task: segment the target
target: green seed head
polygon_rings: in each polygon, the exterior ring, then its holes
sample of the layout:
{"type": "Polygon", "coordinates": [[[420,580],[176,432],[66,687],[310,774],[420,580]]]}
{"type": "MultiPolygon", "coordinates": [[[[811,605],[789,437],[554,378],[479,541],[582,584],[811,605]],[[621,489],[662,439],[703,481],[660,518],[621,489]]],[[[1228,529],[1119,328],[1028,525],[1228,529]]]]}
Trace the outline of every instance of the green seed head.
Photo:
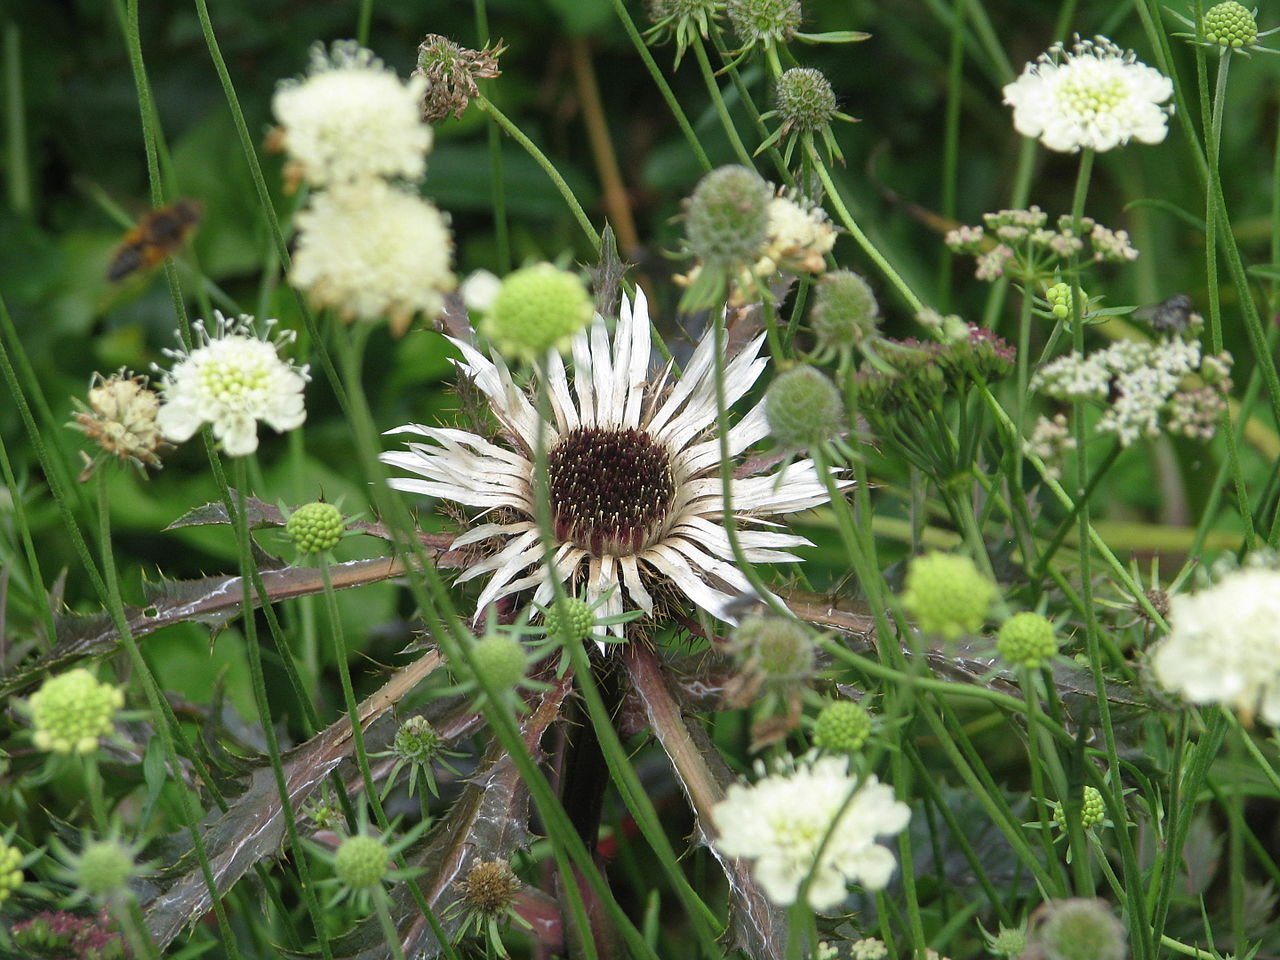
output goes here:
{"type": "Polygon", "coordinates": [[[0,840],[0,904],[8,899],[21,885],[23,881],[23,872],[20,865],[23,858],[20,850],[0,840]]]}
{"type": "Polygon", "coordinates": [[[798,449],[819,445],[837,436],[844,429],[846,422],[843,402],[838,389],[824,373],[810,365],[799,365],[777,376],[766,391],[766,417],[772,436],[785,448],[798,449]]]}
{"type": "Polygon", "coordinates": [[[917,558],[911,562],[906,579],[906,590],[902,597],[903,605],[924,632],[941,636],[948,640],[954,640],[965,634],[977,632],[984,623],[988,609],[998,593],[996,586],[979,571],[973,561],[966,556],[934,552],[917,558]]]}
{"type": "Polygon", "coordinates": [[[1212,7],[1204,13],[1202,24],[1205,38],[1208,42],[1235,49],[1250,46],[1256,43],[1258,36],[1257,22],[1255,14],[1236,0],[1229,0],[1212,7]]]}
{"type": "Polygon", "coordinates": [[[1044,909],[1047,915],[1036,932],[1035,941],[1046,960],[1124,960],[1127,954],[1126,931],[1105,902],[1097,899],[1068,899],[1049,903],[1044,909]]]}
{"type": "Polygon", "coordinates": [[[582,600],[571,597],[565,597],[546,610],[544,617],[544,623],[549,638],[554,641],[580,642],[590,636],[595,623],[595,615],[589,604],[582,600]]]}
{"type": "Polygon", "coordinates": [[[726,11],[736,33],[746,47],[760,42],[767,45],[790,42],[801,22],[802,12],[800,0],[728,0],[726,11]]]}
{"type": "Polygon", "coordinates": [[[503,353],[529,360],[539,359],[553,348],[563,352],[569,348],[573,336],[583,330],[592,319],[593,305],[586,288],[577,275],[547,263],[542,263],[515,271],[504,279],[482,322],[481,329],[503,353]]]}
{"type": "Polygon", "coordinates": [[[1001,627],[998,634],[997,647],[1001,656],[1013,665],[1036,669],[1052,658],[1058,652],[1058,643],[1053,624],[1039,613],[1023,612],[1010,617],[1001,627]]]}
{"type": "Polygon", "coordinates": [[[322,502],[313,502],[298,507],[289,517],[285,526],[285,533],[303,555],[326,553],[336,547],[344,534],[345,524],[341,511],[333,504],[322,502]]]}
{"type": "Polygon", "coordinates": [[[60,753],[89,753],[96,749],[100,738],[113,732],[115,713],[125,704],[122,691],[108,684],[100,683],[85,668],[77,668],[45,680],[40,689],[30,697],[29,704],[34,729],[33,740],[37,748],[60,753]]]}
{"type": "Polygon", "coordinates": [[[393,740],[392,750],[396,757],[409,763],[427,764],[439,753],[442,743],[440,736],[430,723],[423,716],[413,716],[402,723],[393,740]]]}
{"type": "Polygon", "coordinates": [[[473,648],[476,671],[487,677],[498,690],[514,690],[525,677],[528,663],[524,648],[518,640],[506,634],[492,633],[477,641],[473,648]]]}
{"type": "MultiPolygon", "coordinates": [[[[1097,789],[1091,786],[1085,786],[1082,792],[1081,825],[1087,829],[1102,823],[1106,816],[1105,804],[1101,794],[1097,789]]],[[[1059,804],[1054,812],[1054,820],[1060,830],[1067,830],[1066,816],[1064,806],[1059,804]]]]}
{"type": "Polygon", "coordinates": [[[859,274],[842,269],[826,274],[817,285],[814,306],[810,315],[810,321],[819,349],[825,351],[843,351],[857,346],[876,332],[879,322],[879,306],[870,286],[859,274]]]}
{"type": "Polygon", "coordinates": [[[813,643],[804,627],[796,621],[771,615],[763,616],[753,615],[743,619],[734,635],[734,646],[767,680],[785,683],[806,678],[812,672],[815,656],[813,643]]]}
{"type": "Polygon", "coordinates": [[[687,204],[686,235],[689,250],[704,264],[725,269],[741,268],[756,261],[767,239],[769,220],[769,207],[773,194],[768,184],[753,170],[740,166],[723,166],[702,177],[687,204]]]}
{"type": "Polygon", "coordinates": [[[75,877],[77,887],[92,898],[102,898],[119,892],[125,888],[134,871],[134,855],[125,845],[113,840],[104,840],[87,843],[76,860],[75,877]]]}
{"type": "Polygon", "coordinates": [[[375,886],[381,882],[388,870],[389,853],[385,843],[377,837],[357,835],[345,839],[338,848],[334,860],[335,875],[344,886],[354,890],[366,889],[375,886]]]}
{"type": "Polygon", "coordinates": [[[852,700],[836,700],[827,704],[817,716],[813,732],[813,742],[819,749],[835,753],[853,753],[861,750],[870,736],[872,729],[872,718],[865,708],[852,700]]]}
{"type": "Polygon", "coordinates": [[[785,128],[801,131],[817,131],[829,124],[836,111],[837,105],[836,97],[832,86],[823,73],[817,69],[796,67],[786,70],[778,80],[775,92],[778,111],[785,128]]]}

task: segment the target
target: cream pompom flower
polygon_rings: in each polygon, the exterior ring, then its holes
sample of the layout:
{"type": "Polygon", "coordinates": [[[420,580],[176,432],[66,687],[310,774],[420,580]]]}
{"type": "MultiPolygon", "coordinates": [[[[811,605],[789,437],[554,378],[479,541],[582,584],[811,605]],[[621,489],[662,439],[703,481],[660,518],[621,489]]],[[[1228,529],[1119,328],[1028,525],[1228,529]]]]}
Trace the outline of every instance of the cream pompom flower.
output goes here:
{"type": "Polygon", "coordinates": [[[1021,135],[1038,138],[1047,148],[1060,152],[1078,152],[1082,147],[1104,152],[1133,140],[1149,144],[1161,143],[1167,135],[1167,120],[1174,107],[1165,104],[1173,94],[1172,81],[1157,70],[1137,61],[1132,51],[1124,51],[1103,36],[1090,41],[1077,41],[1070,50],[1058,43],[1034,62],[1027,64],[1018,79],[1003,88],[1004,102],[1014,108],[1014,126],[1021,135]]]}
{"type": "MultiPolygon", "coordinates": [[[[176,443],[187,441],[207,422],[228,456],[238,457],[254,453],[258,446],[257,424],[260,420],[281,433],[299,427],[305,420],[303,393],[308,378],[308,367],[299,368],[279,356],[278,349],[295,338],[293,331],[280,332],[273,341],[258,337],[252,317],[243,315],[232,321],[215,310],[216,329],[211,335],[200,320],[193,326],[197,343],[190,351],[165,350],[175,362],[171,370],[161,371],[164,402],[157,415],[157,424],[166,439],[176,443]]],[[[276,321],[269,319],[262,325],[268,330],[276,321]]]]}
{"type": "Polygon", "coordinates": [[[345,320],[376,321],[388,317],[396,334],[403,333],[417,312],[433,318],[442,308],[444,294],[455,287],[456,281],[451,269],[452,239],[444,216],[436,207],[413,192],[391,186],[377,179],[339,186],[312,196],[309,206],[297,214],[298,240],[289,278],[291,285],[306,291],[314,306],[332,308],[345,320]]]}
{"type": "Polygon", "coordinates": [[[886,887],[897,864],[892,852],[875,841],[880,837],[893,837],[908,825],[910,809],[895,798],[893,790],[872,775],[860,782],[849,770],[846,756],[828,756],[799,762],[793,769],[783,768],[750,786],[733,784],[712,814],[718,834],[713,845],[727,856],[754,859],[753,876],[775,904],[787,906],[797,901],[802,883],[811,876],[805,900],[813,910],[830,910],[844,901],[849,883],[857,883],[872,891],[886,887]]]}
{"type": "Polygon", "coordinates": [[[1280,570],[1261,567],[1248,567],[1231,573],[1214,585],[1193,594],[1178,594],[1171,598],[1168,617],[1171,632],[1153,649],[1150,662],[1156,679],[1165,688],[1196,704],[1220,704],[1234,709],[1248,722],[1259,712],[1267,723],[1280,727],[1280,570]]]}
{"type": "Polygon", "coordinates": [[[287,152],[286,182],[295,187],[299,181],[320,187],[372,177],[419,179],[425,171],[425,155],[432,145],[432,129],[422,120],[420,102],[427,80],[418,76],[404,83],[371,52],[352,41],[339,41],[326,53],[322,44],[313,45],[309,73],[303,80],[282,80],[273,98],[272,109],[279,126],[270,137],[269,146],[287,152]]]}
{"type": "MultiPolygon", "coordinates": [[[[651,327],[644,295],[637,290],[634,305],[624,298],[613,337],[601,316],[572,338],[572,379],[557,352],[545,355],[552,420],[543,422],[499,355],[489,359],[467,342],[452,340],[464,357],[455,365],[487,398],[503,433],[500,445],[465,430],[410,424],[389,432],[409,435],[409,450],[382,454],[382,461],[417,477],[391,479],[394,489],[453,501],[493,515],[454,539],[454,548],[486,543],[492,552],[466,569],[458,582],[491,575],[477,602],[477,618],[489,604],[529,589],[543,606],[554,597],[553,576],[600,610],[603,621],[622,612],[624,604],[654,614],[654,591],[672,585],[700,608],[725,620],[727,603],[751,586],[736,565],[724,522],[711,335],[700,341],[678,380],[669,364],[662,374],[650,375],[651,327]],[[554,575],[544,563],[544,545],[535,519],[534,460],[540,430],[548,452],[549,490],[554,522],[554,575]]],[[[790,549],[809,544],[803,537],[762,527],[765,518],[804,510],[827,501],[828,493],[811,460],[800,460],[775,472],[735,477],[731,491],[740,544],[750,563],[798,561],[790,549]]],[[[726,403],[733,404],[748,392],[765,367],[761,334],[728,360],[724,369],[726,403]]],[[[734,458],[767,435],[763,401],[728,430],[728,454],[734,458]]],[[[621,638],[622,623],[610,627],[621,638]]]]}

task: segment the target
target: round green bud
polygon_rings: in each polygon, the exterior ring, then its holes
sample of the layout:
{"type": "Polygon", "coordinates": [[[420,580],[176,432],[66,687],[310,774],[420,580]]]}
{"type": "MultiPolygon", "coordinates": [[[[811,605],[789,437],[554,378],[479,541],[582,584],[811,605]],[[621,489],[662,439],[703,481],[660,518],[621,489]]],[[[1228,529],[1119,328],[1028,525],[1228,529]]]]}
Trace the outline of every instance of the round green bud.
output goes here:
{"type": "Polygon", "coordinates": [[[685,227],[688,248],[703,264],[726,269],[740,268],[756,261],[767,239],[769,223],[769,206],[774,193],[766,182],[751,168],[730,165],[718,168],[705,175],[696,187],[688,202],[685,227]]]}
{"type": "MultiPolygon", "coordinates": [[[[1105,803],[1101,794],[1097,789],[1091,786],[1085,786],[1082,792],[1081,825],[1087,829],[1102,823],[1105,819],[1106,813],[1105,803]]],[[[1067,828],[1065,807],[1059,803],[1054,812],[1054,820],[1057,826],[1064,832],[1067,828]]]]}
{"type": "Polygon", "coordinates": [[[836,700],[827,704],[817,716],[813,731],[813,742],[819,749],[835,753],[853,753],[861,750],[870,736],[872,729],[872,718],[866,709],[852,700],[836,700]]]}
{"type": "Polygon", "coordinates": [[[1204,13],[1202,22],[1204,37],[1208,42],[1236,49],[1254,45],[1258,37],[1258,28],[1255,14],[1236,0],[1229,0],[1212,7],[1204,13]]]}
{"type": "MultiPolygon", "coordinates": [[[[1073,289],[1071,283],[1059,282],[1052,285],[1046,290],[1045,297],[1055,318],[1062,320],[1068,320],[1072,318],[1073,312],[1073,289]]],[[[1084,297],[1086,304],[1088,298],[1084,297]]]]}
{"type": "Polygon", "coordinates": [[[572,597],[566,597],[559,600],[544,612],[544,624],[549,638],[554,641],[580,642],[590,636],[595,624],[595,614],[589,604],[582,600],[572,597]]]}
{"type": "Polygon", "coordinates": [[[334,857],[334,872],[339,881],[348,888],[357,890],[375,886],[382,881],[388,870],[389,854],[386,844],[377,837],[357,835],[346,838],[340,845],[334,857]]]}
{"type": "Polygon", "coordinates": [[[801,0],[728,0],[726,11],[736,33],[746,47],[762,42],[768,44],[789,42],[799,27],[802,17],[801,0]]]}
{"type": "Polygon", "coordinates": [[[912,560],[907,573],[903,604],[923,632],[940,636],[947,640],[954,640],[964,634],[977,632],[982,626],[989,608],[998,593],[996,585],[984,576],[967,556],[934,552],[912,560]]]}
{"type": "Polygon", "coordinates": [[[442,745],[441,737],[427,719],[421,716],[413,716],[404,721],[397,731],[393,740],[392,749],[397,758],[411,763],[428,764],[439,752],[442,745]]]}
{"type": "Polygon", "coordinates": [[[285,525],[285,533],[303,555],[326,553],[336,547],[344,534],[345,524],[341,511],[333,504],[322,502],[313,502],[298,507],[289,517],[285,525]]]}
{"type": "Polygon", "coordinates": [[[786,128],[802,131],[817,131],[829,124],[837,109],[836,96],[831,84],[820,70],[810,68],[796,67],[784,71],[776,84],[775,93],[778,112],[786,128]]]}
{"type": "Polygon", "coordinates": [[[1011,664],[1036,670],[1058,652],[1058,642],[1053,623],[1038,613],[1023,612],[1014,615],[1004,622],[998,633],[997,647],[1001,656],[1011,664]]]}
{"type": "Polygon", "coordinates": [[[1027,948],[1027,934],[1025,926],[1010,928],[1000,927],[996,935],[986,935],[988,949],[995,956],[1012,958],[1021,956],[1027,948]]]}
{"type": "Polygon", "coordinates": [[[0,840],[0,904],[8,899],[23,883],[23,872],[20,865],[23,858],[20,850],[0,840]]]}
{"type": "Polygon", "coordinates": [[[1124,960],[1127,954],[1126,931],[1107,904],[1101,900],[1080,898],[1053,902],[1046,906],[1046,917],[1037,930],[1035,940],[1046,960],[1124,960]]]}
{"type": "Polygon", "coordinates": [[[841,433],[847,424],[844,405],[837,386],[823,373],[810,365],[799,365],[777,376],[767,389],[765,413],[771,435],[784,447],[797,449],[820,445],[841,433]]]}
{"type": "Polygon", "coordinates": [[[29,706],[34,729],[33,740],[37,748],[60,753],[89,753],[96,749],[100,738],[113,732],[115,714],[124,704],[123,691],[109,684],[100,683],[85,668],[77,668],[45,680],[40,689],[29,698],[29,706]]]}
{"type": "Polygon", "coordinates": [[[814,645],[805,628],[798,621],[770,615],[752,615],[743,619],[734,634],[734,646],[753,667],[761,672],[767,681],[789,682],[806,678],[811,674],[815,658],[814,645]]]}
{"type": "Polygon", "coordinates": [[[554,348],[561,352],[568,349],[573,336],[583,330],[592,319],[593,304],[585,286],[577,275],[547,263],[541,263],[515,271],[504,279],[481,324],[482,332],[504,353],[529,360],[539,359],[554,348]]]}
{"type": "Polygon", "coordinates": [[[528,664],[527,655],[521,643],[511,636],[501,633],[491,633],[476,642],[473,649],[476,670],[490,680],[493,685],[500,690],[513,690],[525,677],[528,664]]]}
{"type": "Polygon", "coordinates": [[[80,890],[94,898],[102,898],[119,892],[125,888],[134,871],[134,856],[126,846],[115,840],[101,840],[87,843],[75,860],[75,881],[80,890]]]}
{"type": "Polygon", "coordinates": [[[842,269],[824,275],[817,285],[814,305],[810,315],[810,321],[819,349],[826,351],[839,351],[854,348],[876,332],[879,322],[879,306],[871,288],[864,278],[850,270],[842,269]]]}

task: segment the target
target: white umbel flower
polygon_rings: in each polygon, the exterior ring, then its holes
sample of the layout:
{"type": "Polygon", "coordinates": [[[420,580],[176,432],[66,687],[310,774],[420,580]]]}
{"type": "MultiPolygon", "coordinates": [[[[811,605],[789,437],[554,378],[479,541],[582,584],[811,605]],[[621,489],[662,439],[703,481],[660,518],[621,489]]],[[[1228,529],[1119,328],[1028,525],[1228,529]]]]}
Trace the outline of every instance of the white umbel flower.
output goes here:
{"type": "MultiPolygon", "coordinates": [[[[701,608],[724,620],[726,603],[751,587],[736,565],[724,523],[711,335],[700,341],[679,379],[673,381],[670,363],[660,375],[650,376],[651,330],[645,297],[637,290],[634,306],[624,298],[613,338],[601,317],[572,339],[573,374],[570,378],[557,352],[546,354],[552,422],[543,422],[498,355],[489,360],[470,344],[453,339],[464,358],[455,364],[487,398],[504,434],[502,446],[464,430],[409,424],[389,432],[410,435],[409,450],[382,454],[383,462],[417,476],[390,481],[398,490],[451,500],[495,515],[456,538],[454,548],[487,543],[493,552],[464,571],[458,582],[490,576],[477,601],[477,618],[489,604],[529,589],[542,605],[552,600],[554,589],[535,518],[534,457],[540,428],[548,451],[549,487],[555,526],[555,577],[599,607],[602,619],[621,613],[625,605],[654,614],[654,588],[670,583],[701,608]]],[[[758,529],[764,518],[805,510],[829,499],[811,460],[802,460],[775,472],[736,477],[731,490],[740,543],[750,563],[798,561],[790,549],[809,544],[804,538],[774,529],[758,529]]],[[[732,405],[747,393],[766,366],[761,335],[725,363],[726,401],[732,405]]],[[[763,401],[729,429],[728,448],[734,458],[768,434],[763,401]]],[[[622,623],[610,628],[622,637],[622,623]]]]}
{"type": "Polygon", "coordinates": [[[310,71],[304,79],[281,81],[271,105],[279,126],[269,143],[287,151],[286,181],[294,185],[301,181],[320,187],[371,177],[419,179],[425,171],[425,155],[432,145],[432,129],[422,121],[420,103],[427,81],[419,77],[404,83],[370,51],[351,41],[335,42],[327,55],[321,43],[312,47],[310,71]]]}
{"type": "Polygon", "coordinates": [[[1219,704],[1235,709],[1247,721],[1259,713],[1267,723],[1280,727],[1280,570],[1257,567],[1237,570],[1214,585],[1191,595],[1179,594],[1171,598],[1169,613],[1170,633],[1152,650],[1151,663],[1156,679],[1165,688],[1196,704],[1219,704]]]}
{"type": "Polygon", "coordinates": [[[1082,147],[1104,152],[1133,140],[1149,144],[1161,143],[1167,135],[1167,121],[1173,107],[1164,103],[1174,94],[1171,80],[1153,68],[1139,62],[1131,51],[1124,51],[1103,36],[1090,41],[1076,41],[1071,51],[1058,43],[1034,62],[1027,64],[1018,79],[1003,88],[1004,102],[1014,108],[1014,127],[1024,136],[1039,138],[1047,148],[1061,152],[1078,152],[1082,147]]]}
{"type": "Polygon", "coordinates": [[[442,309],[444,293],[453,289],[456,282],[451,270],[452,240],[443,214],[433,205],[416,194],[374,179],[332,188],[312,196],[309,207],[297,214],[298,240],[289,278],[292,285],[306,291],[314,306],[332,308],[346,320],[376,321],[388,317],[396,334],[403,333],[417,312],[432,317],[442,309]]]}
{"type": "Polygon", "coordinates": [[[908,825],[910,809],[895,798],[893,790],[872,775],[861,782],[848,770],[848,757],[826,756],[813,761],[802,761],[792,770],[783,769],[750,786],[730,785],[725,798],[712,809],[718,835],[713,844],[726,856],[754,859],[753,875],[772,902],[785,906],[795,902],[804,879],[812,875],[806,897],[808,905],[817,911],[833,909],[845,899],[848,884],[856,883],[871,891],[885,888],[897,864],[893,853],[876,842],[878,837],[893,837],[908,825]]]}
{"type": "MultiPolygon", "coordinates": [[[[216,330],[211,335],[200,320],[194,326],[196,344],[190,352],[166,349],[165,353],[176,361],[171,370],[161,371],[164,400],[156,420],[166,440],[179,443],[188,440],[207,422],[227,455],[239,457],[254,453],[258,446],[257,424],[260,420],[281,433],[299,427],[305,420],[303,390],[309,378],[307,366],[298,368],[278,355],[279,348],[295,339],[293,331],[280,332],[273,341],[258,337],[252,317],[242,315],[232,321],[215,310],[216,330]]],[[[266,330],[277,322],[269,319],[262,324],[266,330]]]]}

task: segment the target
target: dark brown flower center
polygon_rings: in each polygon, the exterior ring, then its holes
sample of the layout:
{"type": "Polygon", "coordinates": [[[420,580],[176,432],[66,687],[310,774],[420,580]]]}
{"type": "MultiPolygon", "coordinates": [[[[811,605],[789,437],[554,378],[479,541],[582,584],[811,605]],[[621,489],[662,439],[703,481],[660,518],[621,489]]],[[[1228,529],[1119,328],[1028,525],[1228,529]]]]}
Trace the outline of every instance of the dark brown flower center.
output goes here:
{"type": "Polygon", "coordinates": [[[577,428],[565,434],[549,453],[550,495],[557,538],[573,542],[595,554],[626,555],[636,553],[652,542],[668,515],[673,500],[674,488],[670,454],[645,432],[632,429],[577,428]]]}

